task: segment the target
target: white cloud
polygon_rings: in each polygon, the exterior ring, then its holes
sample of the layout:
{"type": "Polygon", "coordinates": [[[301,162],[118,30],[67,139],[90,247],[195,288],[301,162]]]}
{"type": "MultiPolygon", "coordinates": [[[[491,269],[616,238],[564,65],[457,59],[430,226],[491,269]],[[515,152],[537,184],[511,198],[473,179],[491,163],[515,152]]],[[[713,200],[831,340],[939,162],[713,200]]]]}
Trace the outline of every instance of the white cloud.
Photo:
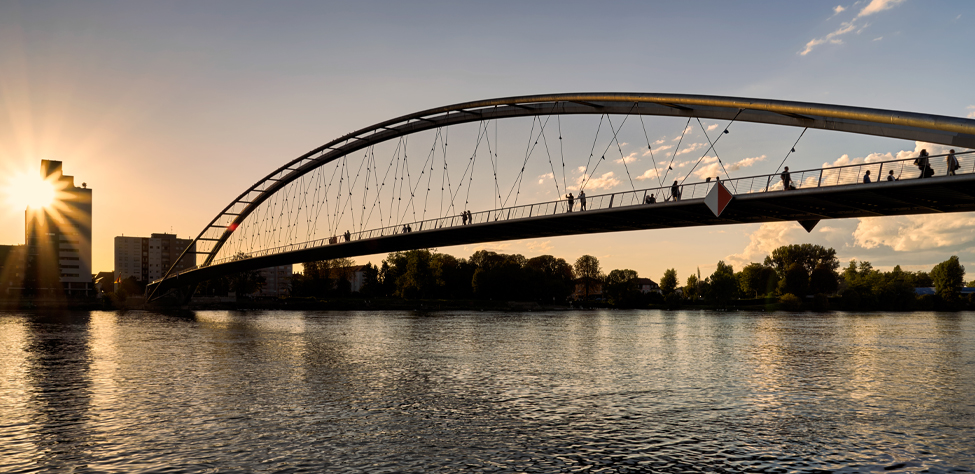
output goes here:
{"type": "Polygon", "coordinates": [[[699,143],[693,143],[683,148],[677,152],[678,156],[683,154],[690,153],[702,148],[707,144],[698,142],[699,143]]]}
{"type": "Polygon", "coordinates": [[[709,131],[711,131],[717,128],[718,128],[719,125],[717,124],[713,124],[708,126],[707,126],[706,130],[709,131]]]}
{"type": "Polygon", "coordinates": [[[730,255],[725,260],[734,267],[739,269],[752,262],[760,262],[775,249],[784,245],[789,245],[801,241],[806,233],[798,224],[791,222],[780,222],[764,223],[749,236],[749,243],[741,253],[730,255]]]}
{"type": "MultiPolygon", "coordinates": [[[[712,176],[720,176],[724,171],[721,166],[716,157],[707,157],[702,161],[705,163],[710,163],[706,166],[698,169],[693,174],[702,179],[712,176]]],[[[725,168],[730,172],[735,171],[752,166],[757,163],[765,160],[766,155],[762,155],[757,157],[746,158],[733,163],[728,164],[725,168]]]]}
{"type": "Polygon", "coordinates": [[[968,119],[969,118],[975,118],[975,105],[971,105],[967,107],[967,111],[968,110],[972,111],[967,114],[968,119]]]}
{"type": "Polygon", "coordinates": [[[615,160],[615,163],[619,164],[623,164],[624,162],[628,164],[637,161],[637,152],[633,152],[628,155],[619,159],[615,160]]]}
{"type": "Polygon", "coordinates": [[[578,172],[584,172],[586,171],[586,167],[584,166],[579,166],[577,169],[578,172]]]}
{"type": "Polygon", "coordinates": [[[554,177],[553,173],[549,173],[541,175],[538,176],[539,180],[538,179],[538,184],[544,184],[545,180],[549,179],[553,179],[554,177]]]}
{"type": "Polygon", "coordinates": [[[692,127],[688,125],[684,130],[681,135],[676,136],[670,141],[679,141],[684,136],[688,133],[692,131],[692,127]]]}
{"type": "Polygon", "coordinates": [[[868,16],[891,8],[905,1],[906,0],[872,0],[858,13],[857,18],[868,16]]]}
{"type": "Polygon", "coordinates": [[[885,246],[896,251],[913,251],[947,247],[971,246],[975,244],[975,232],[971,232],[975,224],[975,213],[965,213],[961,214],[949,214],[902,216],[877,218],[861,218],[853,235],[856,245],[869,249],[885,246]]]}
{"type": "MultiPolygon", "coordinates": [[[[805,48],[798,54],[803,56],[807,55],[816,47],[823,44],[843,44],[841,36],[856,30],[857,35],[870,25],[869,24],[857,25],[857,20],[891,8],[905,1],[906,0],[871,0],[851,21],[843,22],[839,28],[823,37],[813,39],[806,43],[805,48]]],[[[845,10],[841,5],[834,8],[834,16],[845,10]]]]}
{"type": "Polygon", "coordinates": [[[804,56],[811,52],[815,47],[828,42],[832,44],[842,44],[842,40],[838,38],[840,36],[850,32],[857,28],[853,22],[843,22],[840,28],[828,34],[824,37],[811,40],[805,45],[805,49],[798,54],[804,56]]]}
{"type": "Polygon", "coordinates": [[[541,252],[550,252],[555,247],[551,244],[551,240],[540,241],[538,240],[530,240],[523,243],[529,250],[541,252]]]}
{"type": "MultiPolygon", "coordinates": [[[[667,150],[673,148],[673,145],[664,145],[666,146],[662,146],[654,148],[654,151],[658,152],[662,152],[667,150]]],[[[647,156],[651,154],[651,150],[647,150],[649,151],[643,152],[642,156],[647,156]]]]}
{"type": "Polygon", "coordinates": [[[879,36],[881,37],[874,38],[872,41],[876,42],[877,41],[881,41],[883,38],[883,36],[879,36]]]}
{"type": "Polygon", "coordinates": [[[846,8],[840,5],[838,5],[832,10],[834,11],[834,15],[838,14],[846,10],[846,8]]]}
{"type": "Polygon", "coordinates": [[[659,139],[652,143],[655,145],[659,145],[665,142],[665,140],[666,139],[663,138],[659,139]]]}
{"type": "Polygon", "coordinates": [[[614,172],[607,172],[596,178],[591,178],[587,175],[580,176],[577,180],[575,189],[579,189],[584,183],[586,189],[594,190],[603,189],[610,189],[620,184],[620,180],[614,177],[614,172]]]}
{"type": "Polygon", "coordinates": [[[653,168],[651,168],[646,170],[643,174],[635,177],[634,179],[642,181],[647,179],[656,178],[661,175],[660,171],[653,168]]]}

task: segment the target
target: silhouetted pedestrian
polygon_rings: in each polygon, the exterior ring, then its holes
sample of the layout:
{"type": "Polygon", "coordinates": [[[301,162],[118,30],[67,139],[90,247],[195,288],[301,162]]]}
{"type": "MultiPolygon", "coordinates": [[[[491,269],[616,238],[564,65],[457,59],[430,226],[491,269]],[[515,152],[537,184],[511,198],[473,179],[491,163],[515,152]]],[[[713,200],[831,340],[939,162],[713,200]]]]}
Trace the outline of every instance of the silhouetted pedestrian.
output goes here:
{"type": "Polygon", "coordinates": [[[651,204],[656,202],[656,200],[654,194],[651,194],[645,198],[645,203],[647,204],[651,204]]]}
{"type": "Polygon", "coordinates": [[[956,158],[954,149],[950,149],[948,154],[946,157],[947,175],[954,176],[956,170],[960,168],[959,160],[956,158]]]}
{"type": "Polygon", "coordinates": [[[586,197],[584,191],[581,190],[579,195],[580,207],[580,211],[585,211],[586,209],[586,197]]]}
{"type": "Polygon", "coordinates": [[[344,238],[346,242],[349,242],[351,239],[351,235],[349,231],[347,230],[344,235],[344,238]]]}
{"type": "Polygon", "coordinates": [[[467,225],[467,213],[468,212],[464,211],[462,213],[462,225],[467,225]]]}
{"type": "Polygon", "coordinates": [[[890,170],[886,178],[887,181],[890,182],[895,181],[894,172],[893,170],[890,170]]]}
{"type": "Polygon", "coordinates": [[[467,214],[468,220],[468,224],[473,224],[473,218],[472,214],[468,209],[467,214]]]}
{"type": "Polygon", "coordinates": [[[572,212],[572,211],[574,204],[574,197],[571,192],[566,196],[567,200],[567,204],[568,208],[567,212],[572,212]]]}
{"type": "Polygon", "coordinates": [[[870,172],[870,170],[866,170],[863,178],[863,182],[864,184],[868,184],[871,183],[870,172]]]}
{"type": "Polygon", "coordinates": [[[914,162],[920,171],[919,179],[928,178],[933,172],[930,167],[929,157],[928,153],[926,149],[922,149],[919,154],[919,156],[914,162]]]}
{"type": "Polygon", "coordinates": [[[780,175],[784,189],[787,190],[794,189],[792,184],[791,175],[788,168],[790,167],[786,166],[783,171],[780,175]]]}
{"type": "Polygon", "coordinates": [[[675,180],[671,188],[671,196],[673,201],[679,201],[681,198],[681,190],[677,180],[675,180]]]}

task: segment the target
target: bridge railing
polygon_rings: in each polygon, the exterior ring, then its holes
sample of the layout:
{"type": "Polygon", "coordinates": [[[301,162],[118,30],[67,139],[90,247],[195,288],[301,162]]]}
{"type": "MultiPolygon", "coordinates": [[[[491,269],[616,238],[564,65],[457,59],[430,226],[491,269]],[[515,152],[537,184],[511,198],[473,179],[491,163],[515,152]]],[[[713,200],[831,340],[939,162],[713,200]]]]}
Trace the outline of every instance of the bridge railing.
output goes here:
{"type": "MultiPolygon", "coordinates": [[[[498,222],[571,212],[581,212],[644,205],[649,205],[646,199],[652,196],[656,203],[676,201],[672,186],[660,187],[596,195],[586,197],[585,211],[579,198],[575,197],[571,210],[567,200],[550,201],[476,212],[471,213],[471,221],[466,225],[498,222]]],[[[789,172],[795,189],[806,189],[859,184],[864,182],[863,177],[869,172],[872,185],[883,185],[891,171],[894,180],[917,179],[921,177],[921,169],[916,164],[917,157],[904,159],[846,165],[789,172]]],[[[248,253],[245,257],[259,257],[359,240],[376,238],[404,233],[428,231],[465,225],[463,217],[459,214],[355,232],[303,242],[289,244],[248,253]]],[[[784,185],[780,174],[765,174],[719,181],[735,195],[784,191],[784,185]]],[[[677,200],[683,201],[703,199],[718,181],[708,181],[677,185],[677,200]]],[[[955,154],[960,165],[955,174],[975,174],[975,150],[955,154]]],[[[946,155],[933,155],[928,157],[931,179],[948,175],[946,155]]],[[[240,255],[215,260],[212,265],[240,259],[240,255]]]]}

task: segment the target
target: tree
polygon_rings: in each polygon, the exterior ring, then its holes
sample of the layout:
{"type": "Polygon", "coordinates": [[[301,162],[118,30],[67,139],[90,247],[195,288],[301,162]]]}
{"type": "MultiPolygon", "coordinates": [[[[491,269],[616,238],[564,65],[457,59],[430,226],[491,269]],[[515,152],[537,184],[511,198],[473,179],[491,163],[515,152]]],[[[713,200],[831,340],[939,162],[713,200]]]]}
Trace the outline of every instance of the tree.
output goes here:
{"type": "Polygon", "coordinates": [[[838,281],[836,272],[825,265],[818,265],[809,276],[809,287],[812,293],[817,294],[834,294],[838,289],[838,281]]]}
{"type": "Polygon", "coordinates": [[[687,278],[683,293],[684,297],[690,300],[694,300],[700,295],[699,290],[701,283],[697,275],[692,274],[687,278]]]}
{"type": "Polygon", "coordinates": [[[550,255],[543,255],[526,260],[525,270],[529,277],[528,279],[531,292],[541,301],[563,301],[572,293],[573,287],[572,282],[574,275],[572,267],[564,259],[554,257],[550,255]]]}
{"type": "Polygon", "coordinates": [[[955,301],[958,294],[958,290],[963,286],[965,271],[964,266],[961,265],[957,256],[951,256],[949,259],[936,265],[930,273],[937,294],[946,301],[951,302],[955,301]]]}
{"type": "MultiPolygon", "coordinates": [[[[229,284],[229,290],[234,292],[235,296],[239,298],[250,294],[258,292],[264,287],[266,280],[258,271],[250,271],[246,270],[234,273],[228,276],[229,284]]],[[[232,257],[232,261],[240,261],[249,257],[243,253],[238,253],[232,257]]]]}
{"type": "Polygon", "coordinates": [[[669,269],[665,271],[665,272],[659,283],[662,291],[665,296],[670,294],[674,292],[677,287],[678,282],[676,270],[674,269],[669,269]]]}
{"type": "Polygon", "coordinates": [[[774,292],[779,282],[779,278],[774,268],[770,266],[757,263],[751,263],[736,274],[741,290],[745,293],[753,297],[757,297],[774,292]]]}
{"type": "Polygon", "coordinates": [[[433,291],[435,284],[435,278],[431,266],[432,254],[427,248],[402,252],[398,264],[403,265],[403,270],[396,280],[396,295],[409,299],[414,298],[425,298],[433,291]]]}
{"type": "Polygon", "coordinates": [[[716,270],[707,280],[707,284],[706,297],[712,302],[719,305],[727,305],[730,300],[738,296],[738,283],[734,273],[733,267],[724,263],[723,261],[719,261],[716,270]]]}
{"type": "Polygon", "coordinates": [[[786,271],[794,264],[800,264],[805,270],[807,275],[814,271],[816,267],[822,265],[834,271],[839,268],[839,262],[836,257],[836,251],[832,248],[827,248],[813,244],[794,244],[777,248],[765,260],[765,265],[774,267],[780,278],[784,278],[786,271]]]}
{"type": "Polygon", "coordinates": [[[805,267],[801,264],[797,262],[791,264],[785,273],[784,278],[780,284],[784,293],[790,293],[797,296],[807,294],[809,279],[809,275],[805,267]]]}
{"type": "Polygon", "coordinates": [[[574,267],[575,272],[578,277],[583,279],[583,283],[585,290],[585,295],[587,299],[594,284],[602,279],[600,264],[596,257],[589,255],[583,255],[576,260],[574,267]]]}
{"type": "Polygon", "coordinates": [[[363,277],[361,287],[359,293],[363,296],[370,297],[378,295],[381,293],[382,289],[379,282],[379,270],[369,262],[364,267],[362,271],[363,273],[363,277]]]}
{"type": "Polygon", "coordinates": [[[604,288],[604,292],[608,297],[610,303],[617,306],[627,306],[632,305],[639,299],[640,293],[635,281],[638,277],[637,271],[627,269],[617,269],[610,272],[606,279],[604,288]]]}

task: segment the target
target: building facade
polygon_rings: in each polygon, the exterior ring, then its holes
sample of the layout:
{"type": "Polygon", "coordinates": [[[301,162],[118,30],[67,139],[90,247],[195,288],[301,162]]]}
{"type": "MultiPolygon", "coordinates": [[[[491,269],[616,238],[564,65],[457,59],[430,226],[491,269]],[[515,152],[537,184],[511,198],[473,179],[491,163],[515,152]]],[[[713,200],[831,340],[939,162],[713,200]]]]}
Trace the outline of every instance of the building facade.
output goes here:
{"type": "Polygon", "coordinates": [[[261,296],[271,296],[275,297],[282,296],[286,296],[290,294],[290,287],[293,270],[293,265],[290,264],[260,269],[259,273],[265,280],[264,286],[254,295],[261,296]]]}
{"type": "Polygon", "coordinates": [[[114,267],[116,280],[132,277],[144,284],[159,279],[164,275],[188,246],[192,256],[182,260],[175,270],[180,271],[191,269],[195,266],[195,244],[192,239],[180,239],[175,234],[155,233],[148,237],[133,237],[119,236],[115,237],[114,248],[115,254],[114,267]]]}
{"type": "Polygon", "coordinates": [[[90,295],[94,292],[91,272],[92,192],[84,182],[80,188],[75,186],[73,176],[63,176],[62,161],[41,160],[41,177],[55,188],[55,197],[51,204],[42,208],[30,208],[25,211],[25,269],[24,288],[28,293],[42,295],[49,294],[90,295]]]}

